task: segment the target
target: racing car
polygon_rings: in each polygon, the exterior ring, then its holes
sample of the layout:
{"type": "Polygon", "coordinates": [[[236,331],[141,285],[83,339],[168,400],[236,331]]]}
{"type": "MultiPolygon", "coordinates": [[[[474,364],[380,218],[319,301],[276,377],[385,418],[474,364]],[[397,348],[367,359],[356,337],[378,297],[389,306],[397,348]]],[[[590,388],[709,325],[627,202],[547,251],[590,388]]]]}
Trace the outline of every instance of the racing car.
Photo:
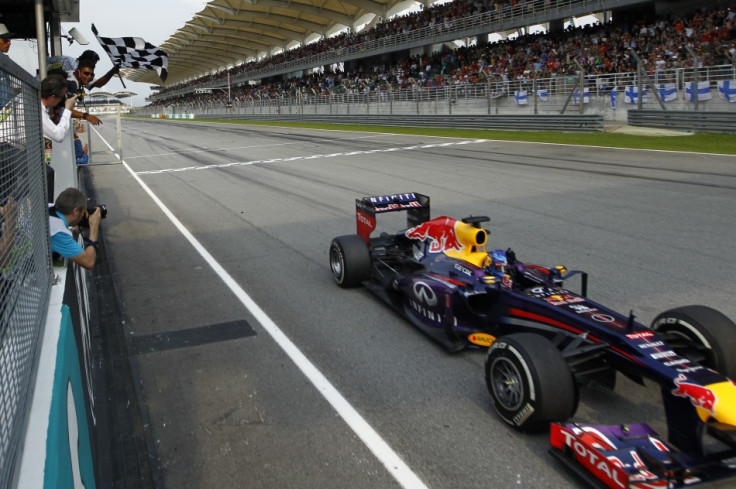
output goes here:
{"type": "Polygon", "coordinates": [[[486,250],[488,216],[470,216],[460,219],[443,216],[431,218],[429,196],[412,192],[359,198],[355,200],[357,233],[333,238],[329,250],[329,263],[335,282],[343,288],[363,286],[452,353],[466,348],[488,348],[485,364],[485,380],[495,411],[506,423],[525,431],[546,429],[552,423],[552,452],[610,487],[677,487],[700,481],[719,480],[736,474],[736,386],[732,379],[736,373],[736,325],[727,316],[711,308],[698,305],[681,307],[660,313],[649,327],[637,322],[633,313],[624,315],[587,298],[588,273],[560,266],[548,267],[519,261],[511,248],[486,250]],[[635,441],[647,438],[652,446],[667,449],[668,457],[653,457],[651,451],[627,438],[622,427],[563,425],[577,410],[579,386],[592,381],[613,388],[617,371],[642,384],[645,377],[660,385],[668,428],[668,442],[660,441],[649,426],[637,425],[635,441]],[[406,212],[406,228],[396,233],[375,234],[379,214],[406,212]],[[585,464],[595,457],[608,461],[606,450],[613,453],[620,447],[631,456],[611,455],[610,465],[585,464]],[[592,430],[622,435],[612,436],[590,442],[592,430]],[[579,282],[578,292],[566,287],[565,281],[579,282]],[[721,449],[713,454],[711,441],[705,442],[706,433],[721,449]],[[649,486],[634,486],[645,477],[649,486]],[[608,467],[625,467],[616,472],[608,467]]]}

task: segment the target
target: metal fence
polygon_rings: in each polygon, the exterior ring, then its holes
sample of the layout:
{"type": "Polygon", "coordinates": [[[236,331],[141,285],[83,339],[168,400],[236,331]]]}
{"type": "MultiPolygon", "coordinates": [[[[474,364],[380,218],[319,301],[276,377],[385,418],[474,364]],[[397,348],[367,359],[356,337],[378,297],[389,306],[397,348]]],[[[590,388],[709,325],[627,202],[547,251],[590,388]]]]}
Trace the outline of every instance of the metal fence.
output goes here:
{"type": "Polygon", "coordinates": [[[205,102],[196,101],[164,107],[150,106],[132,110],[136,115],[169,114],[194,114],[200,117],[229,115],[233,116],[300,115],[330,115],[341,116],[374,115],[397,116],[411,115],[423,117],[430,115],[548,115],[595,114],[602,115],[605,120],[626,122],[626,110],[637,108],[668,111],[736,112],[736,103],[724,100],[719,92],[719,82],[731,81],[731,86],[736,86],[736,66],[726,65],[651,71],[647,73],[627,72],[597,75],[577,74],[540,79],[510,80],[488,77],[478,83],[456,82],[450,77],[443,77],[432,86],[417,86],[403,89],[386,84],[339,90],[326,90],[322,92],[289,91],[269,96],[257,94],[240,99],[205,102]],[[712,99],[697,105],[687,98],[686,84],[696,81],[709,83],[712,99]],[[643,97],[641,107],[627,100],[627,91],[633,87],[639,88],[640,83],[648,95],[643,97]],[[676,91],[676,97],[664,103],[659,100],[659,88],[663,83],[676,91]],[[585,97],[579,97],[582,85],[585,97]]]}
{"type": "Polygon", "coordinates": [[[51,284],[46,179],[41,124],[39,82],[6,56],[0,54],[0,179],[0,219],[2,228],[0,236],[0,488],[10,487],[13,477],[19,442],[24,432],[26,416],[30,402],[29,393],[33,385],[37,352],[45,318],[51,284]]]}

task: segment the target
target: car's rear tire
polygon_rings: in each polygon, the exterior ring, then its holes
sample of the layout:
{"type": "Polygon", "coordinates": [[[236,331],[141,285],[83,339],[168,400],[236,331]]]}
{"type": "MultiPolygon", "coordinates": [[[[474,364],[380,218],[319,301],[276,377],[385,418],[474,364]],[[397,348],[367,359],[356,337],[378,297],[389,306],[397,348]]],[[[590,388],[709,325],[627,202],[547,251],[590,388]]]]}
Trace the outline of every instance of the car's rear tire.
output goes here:
{"type": "Polygon", "coordinates": [[[558,349],[547,338],[531,333],[519,333],[498,338],[489,349],[485,364],[486,383],[495,409],[503,420],[518,429],[526,431],[536,431],[549,428],[549,422],[566,420],[573,415],[577,408],[578,396],[577,388],[571,371],[558,349]]]}
{"type": "Polygon", "coordinates": [[[707,306],[697,305],[691,305],[675,308],[661,313],[653,320],[651,328],[659,334],[663,336],[673,350],[680,355],[731,378],[736,378],[736,324],[729,318],[720,312],[707,306]]]}
{"type": "Polygon", "coordinates": [[[334,238],[330,246],[329,253],[330,265],[333,276],[337,284],[344,288],[356,287],[369,278],[371,267],[371,259],[369,250],[365,241],[359,235],[347,235],[334,238]]]}

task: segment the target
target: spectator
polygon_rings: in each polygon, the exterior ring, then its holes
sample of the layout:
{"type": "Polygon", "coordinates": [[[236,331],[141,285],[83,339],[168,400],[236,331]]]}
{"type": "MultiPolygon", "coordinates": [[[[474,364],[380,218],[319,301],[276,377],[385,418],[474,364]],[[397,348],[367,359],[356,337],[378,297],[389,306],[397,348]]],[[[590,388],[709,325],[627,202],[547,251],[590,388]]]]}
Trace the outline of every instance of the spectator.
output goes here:
{"type": "Polygon", "coordinates": [[[43,136],[60,143],[64,138],[68,131],[70,126],[70,116],[77,99],[76,94],[69,97],[67,95],[68,86],[64,77],[60,75],[55,74],[47,76],[42,82],[41,87],[43,136]],[[62,102],[65,109],[60,112],[62,102]]]}
{"type": "Polygon", "coordinates": [[[9,31],[5,24],[0,24],[0,52],[7,54],[10,48],[11,44],[11,40],[14,36],[14,33],[10,32],[9,31]]]}
{"type": "MultiPolygon", "coordinates": [[[[90,87],[91,83],[95,76],[95,68],[96,60],[88,56],[86,57],[80,57],[78,60],[77,67],[74,72],[74,77],[77,82],[77,93],[80,97],[84,97],[84,89],[90,87]]],[[[72,117],[86,120],[92,124],[97,125],[103,123],[100,119],[93,115],[91,115],[86,111],[84,112],[76,110],[72,110],[72,117]]]]}
{"type": "Polygon", "coordinates": [[[91,214],[88,213],[86,196],[80,191],[74,188],[68,188],[59,194],[54,205],[50,210],[49,224],[51,247],[52,252],[56,253],[87,269],[94,269],[97,257],[97,243],[101,213],[100,207],[91,214]],[[88,237],[84,238],[84,248],[76,241],[70,228],[78,226],[87,217],[89,229],[88,237]]]}
{"type": "Polygon", "coordinates": [[[83,144],[77,133],[77,131],[75,128],[74,135],[75,156],[77,164],[87,164],[89,160],[88,149],[86,144],[83,144]]]}

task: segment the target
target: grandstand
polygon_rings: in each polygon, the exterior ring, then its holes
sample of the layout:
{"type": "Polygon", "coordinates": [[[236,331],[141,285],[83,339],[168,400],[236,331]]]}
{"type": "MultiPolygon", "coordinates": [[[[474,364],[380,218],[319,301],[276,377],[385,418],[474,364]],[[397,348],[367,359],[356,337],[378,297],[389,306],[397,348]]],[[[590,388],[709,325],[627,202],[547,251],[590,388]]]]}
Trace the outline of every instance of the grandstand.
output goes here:
{"type": "MultiPolygon", "coordinates": [[[[321,97],[337,97],[336,102],[345,102],[347,97],[376,95],[377,99],[401,100],[410,97],[400,91],[434,90],[449,87],[462,88],[462,94],[476,93],[485,98],[504,95],[508,97],[532,89],[532,81],[540,81],[533,94],[542,89],[549,95],[572,92],[579,85],[574,77],[584,74],[586,87],[598,95],[610,96],[611,90],[633,83],[632,73],[637,69],[636,55],[641,56],[642,68],[654,76],[654,83],[673,83],[684,93],[686,83],[693,78],[694,57],[686,49],[691,46],[701,68],[709,68],[702,80],[709,80],[717,91],[717,81],[733,79],[734,42],[733,13],[723,1],[700,2],[696,10],[690,2],[547,0],[498,2],[450,2],[426,8],[414,13],[367,24],[366,28],[356,33],[343,32],[322,40],[167,86],[151,98],[154,106],[183,105],[192,108],[232,103],[236,106],[263,104],[263,100],[287,99],[292,103],[314,103],[321,97]],[[600,21],[594,26],[577,27],[564,21],[583,14],[594,14],[600,21]],[[486,42],[493,33],[503,36],[501,41],[486,42]]],[[[229,18],[198,14],[194,21],[210,22],[210,28],[228,24],[229,18]]],[[[182,35],[180,31],[168,42],[170,46],[182,35]]],[[[204,34],[199,41],[206,44],[208,37],[204,34]]],[[[170,72],[176,72],[176,66],[170,63],[170,72]]]]}
{"type": "Polygon", "coordinates": [[[113,93],[104,91],[97,91],[89,93],[83,102],[87,110],[93,114],[107,114],[126,113],[130,112],[130,105],[120,100],[122,98],[129,98],[135,96],[135,93],[127,91],[113,93]]]}

